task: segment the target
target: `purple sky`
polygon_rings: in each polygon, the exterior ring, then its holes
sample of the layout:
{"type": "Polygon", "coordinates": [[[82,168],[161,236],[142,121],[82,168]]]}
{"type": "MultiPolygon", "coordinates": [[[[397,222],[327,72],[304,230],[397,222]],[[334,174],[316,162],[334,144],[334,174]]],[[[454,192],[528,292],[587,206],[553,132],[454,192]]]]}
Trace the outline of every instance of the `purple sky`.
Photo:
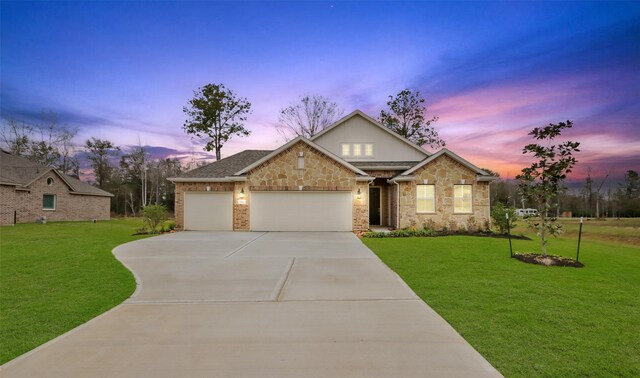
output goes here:
{"type": "Polygon", "coordinates": [[[597,177],[610,168],[619,179],[627,169],[640,169],[640,3],[560,3],[435,3],[279,2],[275,3],[161,2],[1,2],[1,117],[33,121],[43,111],[55,111],[61,123],[79,128],[78,144],[91,136],[109,139],[120,145],[142,144],[156,147],[157,154],[181,156],[202,152],[200,144],[182,133],[183,107],[196,88],[207,83],[223,83],[254,104],[246,126],[253,131],[251,137],[233,140],[223,147],[223,157],[245,149],[272,149],[282,143],[273,127],[279,110],[307,92],[331,97],[349,113],[357,107],[376,118],[388,95],[405,88],[420,90],[429,104],[428,116],[439,115],[437,127],[449,148],[478,165],[499,171],[505,177],[511,177],[529,162],[520,152],[532,127],[570,119],[576,126],[567,136],[583,143],[574,178],[583,177],[589,166],[597,177]]]}

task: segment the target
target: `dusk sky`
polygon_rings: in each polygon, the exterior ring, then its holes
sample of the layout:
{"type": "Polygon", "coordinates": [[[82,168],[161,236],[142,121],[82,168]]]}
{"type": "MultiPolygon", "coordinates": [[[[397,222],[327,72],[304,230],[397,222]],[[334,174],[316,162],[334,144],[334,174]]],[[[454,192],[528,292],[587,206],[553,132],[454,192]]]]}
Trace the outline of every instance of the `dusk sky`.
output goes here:
{"type": "Polygon", "coordinates": [[[223,83],[254,104],[246,125],[253,132],[249,138],[237,138],[223,146],[223,157],[247,149],[274,149],[282,143],[274,129],[278,111],[305,93],[326,95],[341,105],[346,114],[358,108],[376,118],[389,96],[405,88],[421,91],[430,107],[427,115],[441,117],[435,125],[450,149],[480,166],[496,170],[510,178],[530,161],[520,151],[530,140],[526,133],[533,127],[569,119],[576,125],[565,137],[583,143],[574,178],[583,177],[589,165],[596,176],[611,168],[618,178],[628,169],[640,170],[640,3],[609,2],[467,3],[260,2],[255,3],[183,2],[1,2],[1,116],[31,122],[43,111],[55,112],[61,124],[79,128],[78,144],[91,136],[109,139],[119,145],[139,144],[161,147],[178,157],[203,149],[182,131],[183,109],[195,88],[208,83],[223,83]]]}

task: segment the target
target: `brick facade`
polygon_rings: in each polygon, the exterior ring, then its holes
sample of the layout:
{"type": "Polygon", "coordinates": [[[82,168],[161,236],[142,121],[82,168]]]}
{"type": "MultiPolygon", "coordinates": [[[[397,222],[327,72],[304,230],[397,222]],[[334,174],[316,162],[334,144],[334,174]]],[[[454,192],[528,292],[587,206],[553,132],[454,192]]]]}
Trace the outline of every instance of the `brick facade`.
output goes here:
{"type": "Polygon", "coordinates": [[[411,227],[427,227],[437,229],[447,228],[453,230],[469,230],[488,229],[490,224],[489,182],[477,182],[477,174],[473,171],[447,156],[443,155],[413,173],[414,181],[410,182],[400,182],[400,228],[411,227]],[[435,184],[435,201],[436,211],[432,214],[417,213],[416,202],[416,185],[422,183],[426,179],[431,184],[435,184]],[[454,214],[453,207],[454,185],[460,184],[462,180],[472,186],[472,213],[454,214]]]}
{"type": "Polygon", "coordinates": [[[92,195],[76,194],[70,190],[69,186],[53,171],[32,182],[27,189],[17,189],[13,187],[2,185],[0,193],[1,197],[1,224],[13,224],[14,211],[17,223],[32,223],[45,216],[48,221],[61,221],[106,220],[110,219],[110,197],[92,195]],[[46,193],[55,195],[55,210],[43,210],[43,197],[46,193]],[[52,185],[47,184],[47,179],[53,179],[52,185]]]}
{"type": "Polygon", "coordinates": [[[211,191],[234,191],[234,183],[226,182],[222,183],[204,182],[193,182],[185,183],[179,182],[175,184],[175,211],[176,229],[183,229],[184,225],[184,193],[189,192],[198,191],[203,192],[207,191],[207,187],[209,187],[211,191]]]}

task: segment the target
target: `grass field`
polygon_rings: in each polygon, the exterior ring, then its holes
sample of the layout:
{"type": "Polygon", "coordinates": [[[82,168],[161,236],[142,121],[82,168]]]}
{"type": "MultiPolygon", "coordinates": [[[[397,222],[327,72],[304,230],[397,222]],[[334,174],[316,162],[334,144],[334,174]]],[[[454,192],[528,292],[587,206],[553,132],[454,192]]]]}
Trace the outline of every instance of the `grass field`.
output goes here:
{"type": "MultiPolygon", "coordinates": [[[[585,224],[580,260],[586,265],[582,269],[535,266],[509,258],[508,242],[504,239],[460,236],[395,239],[362,239],[365,243],[408,283],[416,293],[441,315],[506,377],[639,377],[640,372],[640,247],[628,242],[637,235],[616,228],[614,221],[604,221],[596,231],[593,220],[585,224]]],[[[577,238],[572,230],[576,225],[570,222],[568,232],[562,239],[550,239],[549,253],[575,257],[577,238]]],[[[532,235],[533,241],[514,240],[514,249],[523,252],[538,252],[539,240],[532,235]]],[[[634,227],[627,222],[622,227],[634,227]]]]}
{"type": "Polygon", "coordinates": [[[142,221],[135,219],[121,219],[96,223],[84,222],[37,224],[24,224],[0,228],[0,363],[4,363],[81,324],[120,303],[131,295],[135,288],[133,275],[112,256],[111,251],[117,245],[140,238],[132,236],[133,232],[142,226],[142,221]]]}

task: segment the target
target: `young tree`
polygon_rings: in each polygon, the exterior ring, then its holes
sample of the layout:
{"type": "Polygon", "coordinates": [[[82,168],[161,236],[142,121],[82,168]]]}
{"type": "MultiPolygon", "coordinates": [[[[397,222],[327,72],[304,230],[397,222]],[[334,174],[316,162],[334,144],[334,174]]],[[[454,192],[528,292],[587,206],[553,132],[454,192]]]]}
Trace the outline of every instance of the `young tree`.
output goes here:
{"type": "Polygon", "coordinates": [[[379,119],[380,123],[397,133],[420,146],[427,145],[433,148],[445,147],[446,143],[439,136],[437,130],[431,125],[438,120],[437,115],[430,119],[425,119],[425,115],[427,108],[425,104],[425,100],[418,91],[414,92],[408,89],[404,89],[395,96],[389,96],[389,100],[387,103],[389,110],[382,110],[379,119]]]}
{"type": "Polygon", "coordinates": [[[555,145],[550,144],[556,137],[560,136],[563,130],[571,128],[573,124],[570,120],[534,129],[529,133],[536,140],[546,142],[545,145],[534,143],[526,145],[523,149],[523,154],[533,154],[536,160],[531,166],[522,169],[522,173],[516,176],[519,181],[519,188],[524,198],[537,207],[539,218],[528,218],[529,226],[534,229],[541,238],[542,255],[546,257],[547,234],[555,236],[561,232],[561,225],[556,224],[557,217],[550,215],[557,204],[554,200],[560,189],[561,183],[571,171],[577,161],[573,156],[573,152],[578,152],[580,143],[568,141],[555,145]]]}
{"type": "Polygon", "coordinates": [[[319,95],[305,95],[300,98],[299,102],[282,109],[280,109],[276,129],[283,137],[287,141],[293,139],[298,136],[302,136],[306,138],[310,138],[335,122],[342,116],[343,111],[337,104],[329,99],[319,95]]]}
{"type": "Polygon", "coordinates": [[[121,150],[110,141],[94,138],[93,137],[85,142],[85,149],[87,153],[87,157],[90,162],[93,169],[96,180],[96,184],[102,189],[106,188],[107,184],[111,178],[114,168],[109,161],[110,158],[117,156],[117,151],[121,150]]]}
{"type": "Polygon", "coordinates": [[[217,161],[221,159],[221,150],[224,144],[234,136],[250,136],[250,130],[246,129],[243,124],[250,112],[251,104],[246,98],[238,97],[232,90],[228,89],[222,84],[208,84],[194,91],[194,96],[189,102],[189,106],[182,109],[188,118],[185,122],[183,128],[187,134],[207,140],[204,150],[209,151],[215,151],[217,161]]]}

